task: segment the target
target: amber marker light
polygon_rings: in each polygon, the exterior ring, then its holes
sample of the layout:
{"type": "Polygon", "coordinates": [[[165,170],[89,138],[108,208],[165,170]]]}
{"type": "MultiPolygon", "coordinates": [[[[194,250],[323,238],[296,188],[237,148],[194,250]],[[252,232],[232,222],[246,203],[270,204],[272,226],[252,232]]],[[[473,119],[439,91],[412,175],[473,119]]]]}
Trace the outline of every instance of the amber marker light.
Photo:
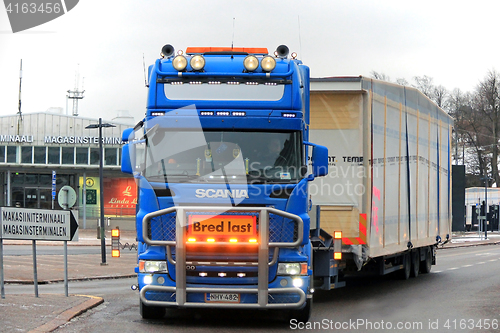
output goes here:
{"type": "Polygon", "coordinates": [[[118,229],[112,229],[111,232],[111,236],[114,237],[119,237],[120,235],[120,230],[118,229]]]}
{"type": "Polygon", "coordinates": [[[112,250],[111,255],[113,257],[120,257],[120,250],[112,250]]]}
{"type": "Polygon", "coordinates": [[[342,239],[342,232],[340,231],[335,231],[334,234],[334,239],[342,239]]]}
{"type": "Polygon", "coordinates": [[[238,241],[238,239],[234,238],[232,238],[228,241],[231,243],[237,243],[238,241]]]}
{"type": "Polygon", "coordinates": [[[253,238],[251,239],[249,239],[249,243],[257,243],[257,239],[253,238]]]}
{"type": "Polygon", "coordinates": [[[334,252],[334,259],[337,260],[341,260],[342,258],[342,253],[340,252],[334,252]]]}
{"type": "Polygon", "coordinates": [[[188,242],[196,242],[196,238],[188,238],[188,242]]]}
{"type": "Polygon", "coordinates": [[[215,241],[215,239],[213,238],[207,238],[207,240],[206,241],[210,243],[214,243],[215,241]]]}

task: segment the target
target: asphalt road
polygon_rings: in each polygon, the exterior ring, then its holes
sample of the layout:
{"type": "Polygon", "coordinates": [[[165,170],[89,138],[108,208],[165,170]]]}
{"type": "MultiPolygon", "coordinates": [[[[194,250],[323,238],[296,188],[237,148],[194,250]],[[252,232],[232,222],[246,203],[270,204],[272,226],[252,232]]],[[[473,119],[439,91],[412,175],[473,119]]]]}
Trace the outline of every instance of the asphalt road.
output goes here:
{"type": "MultiPolygon", "coordinates": [[[[4,246],[4,256],[32,256],[32,245],[16,245],[14,246],[4,246]]],[[[68,255],[101,254],[101,248],[97,246],[68,246],[68,255]]],[[[38,242],[36,246],[37,255],[61,255],[64,253],[63,246],[63,241],[60,246],[46,246],[38,242]]],[[[107,248],[107,252],[111,252],[108,246],[107,248]]]]}
{"type": "MultiPolygon", "coordinates": [[[[346,288],[329,291],[317,291],[314,298],[314,310],[307,331],[312,332],[326,331],[337,332],[430,332],[437,331],[460,332],[500,332],[500,246],[489,246],[438,250],[438,265],[432,267],[432,273],[423,275],[403,281],[391,276],[350,279],[346,288]]],[[[72,283],[70,287],[72,293],[100,296],[106,300],[102,305],[82,315],[60,328],[55,332],[204,332],[243,332],[254,331],[281,332],[301,329],[298,325],[288,322],[280,313],[252,311],[172,310],[161,320],[142,320],[139,314],[138,294],[129,289],[136,279],[119,279],[121,280],[93,281],[72,283]]],[[[57,285],[45,285],[40,288],[41,293],[60,292],[57,285]]],[[[20,286],[9,286],[12,293],[32,292],[32,288],[20,286]]]]}

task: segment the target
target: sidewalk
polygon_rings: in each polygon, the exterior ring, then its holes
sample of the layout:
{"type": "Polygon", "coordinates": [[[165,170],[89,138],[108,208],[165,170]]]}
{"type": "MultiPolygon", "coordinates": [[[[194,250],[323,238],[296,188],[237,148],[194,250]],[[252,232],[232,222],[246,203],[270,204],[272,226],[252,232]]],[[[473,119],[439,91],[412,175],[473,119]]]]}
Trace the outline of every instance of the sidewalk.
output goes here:
{"type": "MultiPolygon", "coordinates": [[[[98,297],[81,295],[71,295],[67,298],[63,294],[41,294],[36,299],[33,294],[27,295],[6,295],[5,299],[0,299],[0,332],[51,332],[74,317],[102,303],[103,299],[98,297]]],[[[107,266],[100,266],[101,254],[81,255],[68,255],[68,273],[69,281],[99,279],[108,279],[135,276],[134,269],[136,265],[136,250],[122,249],[120,258],[112,258],[107,254],[107,266]]],[[[64,277],[63,266],[62,243],[37,241],[37,250],[44,246],[59,246],[61,250],[61,255],[37,255],[38,284],[62,282],[64,277]]],[[[6,284],[6,291],[13,283],[33,284],[33,275],[32,256],[4,256],[4,273],[6,284]]],[[[469,246],[489,245],[500,244],[500,232],[488,233],[488,239],[484,240],[484,232],[481,237],[477,232],[454,233],[452,240],[438,249],[446,249],[469,246]]],[[[79,242],[68,242],[68,247],[75,246],[101,246],[95,229],[79,230],[79,242]]],[[[134,231],[121,231],[120,244],[136,244],[134,231]]],[[[4,240],[4,248],[19,245],[31,245],[32,241],[24,241],[4,240]]],[[[106,243],[108,250],[111,243],[110,232],[107,231],[106,243]]]]}
{"type": "MultiPolygon", "coordinates": [[[[59,294],[46,294],[40,293],[38,298],[35,298],[34,293],[23,295],[11,295],[8,291],[11,284],[33,284],[33,259],[31,255],[24,256],[4,256],[5,299],[0,299],[0,332],[50,332],[82,313],[102,303],[103,299],[99,297],[80,295],[74,295],[64,296],[64,291],[59,294]]],[[[107,231],[106,244],[107,252],[106,261],[107,265],[101,265],[101,254],[68,255],[68,281],[99,279],[109,279],[136,276],[134,269],[136,265],[136,250],[122,249],[120,258],[112,258],[109,253],[111,242],[110,231],[107,231]]],[[[63,242],[53,241],[36,241],[37,253],[49,246],[53,249],[60,247],[60,254],[52,255],[43,255],[37,254],[37,272],[39,285],[64,281],[63,248],[63,242]]],[[[79,241],[68,242],[68,248],[79,246],[91,246],[100,247],[102,241],[97,238],[97,233],[95,229],[79,230],[79,241]]],[[[120,240],[122,246],[126,244],[137,244],[134,231],[121,231],[120,240]]],[[[14,248],[19,245],[31,245],[33,241],[3,240],[5,250],[14,248]]]]}
{"type": "Polygon", "coordinates": [[[476,232],[457,232],[453,233],[451,241],[447,243],[443,246],[438,246],[439,249],[444,249],[462,247],[476,246],[485,245],[495,245],[500,244],[500,233],[496,231],[496,232],[487,232],[488,239],[484,239],[484,232],[480,233],[476,232]]]}

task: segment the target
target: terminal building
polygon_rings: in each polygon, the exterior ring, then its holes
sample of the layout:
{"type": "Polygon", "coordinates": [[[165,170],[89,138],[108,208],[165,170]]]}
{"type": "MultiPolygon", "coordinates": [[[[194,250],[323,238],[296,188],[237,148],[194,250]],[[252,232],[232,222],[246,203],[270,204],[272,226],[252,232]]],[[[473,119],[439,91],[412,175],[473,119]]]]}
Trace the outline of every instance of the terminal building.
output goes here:
{"type": "Polygon", "coordinates": [[[2,206],[8,206],[41,209],[63,209],[58,205],[57,196],[61,188],[67,184],[77,192],[77,201],[73,209],[79,218],[80,228],[84,227],[86,220],[94,221],[94,225],[100,214],[99,208],[100,196],[104,196],[104,212],[106,217],[119,218],[134,216],[137,191],[133,178],[120,172],[122,142],[121,137],[123,130],[134,125],[132,117],[116,118],[112,121],[102,121],[116,127],[102,127],[103,147],[103,165],[104,191],[99,188],[99,128],[86,129],[87,125],[98,124],[100,120],[45,112],[21,115],[0,116],[0,201],[2,206]],[[53,200],[52,181],[53,171],[56,175],[55,200],[53,200]]]}

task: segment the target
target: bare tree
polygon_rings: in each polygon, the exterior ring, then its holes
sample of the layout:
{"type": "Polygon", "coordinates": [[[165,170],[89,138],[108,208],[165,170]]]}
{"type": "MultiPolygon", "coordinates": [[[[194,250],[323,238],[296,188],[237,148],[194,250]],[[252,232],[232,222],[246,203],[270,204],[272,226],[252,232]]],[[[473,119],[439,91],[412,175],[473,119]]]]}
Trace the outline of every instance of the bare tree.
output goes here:
{"type": "Polygon", "coordinates": [[[372,78],[384,81],[391,82],[391,80],[389,76],[384,73],[379,72],[375,71],[372,70],[370,74],[371,74],[372,78]]]}
{"type": "Polygon", "coordinates": [[[397,84],[405,86],[409,86],[410,85],[408,81],[404,78],[397,78],[396,81],[397,84]]]}
{"type": "Polygon", "coordinates": [[[449,94],[447,90],[444,86],[440,85],[434,87],[431,99],[441,108],[445,108],[446,106],[447,98],[449,94]]]}
{"type": "Polygon", "coordinates": [[[432,96],[434,91],[433,78],[426,75],[422,76],[416,76],[413,78],[415,82],[413,86],[422,92],[423,94],[432,99],[432,96]]]}
{"type": "Polygon", "coordinates": [[[500,184],[500,177],[498,165],[499,150],[498,145],[500,137],[500,74],[494,70],[490,70],[485,77],[479,84],[476,89],[474,101],[474,106],[480,113],[483,118],[482,123],[483,121],[484,135],[488,138],[487,143],[484,147],[486,153],[491,153],[491,176],[496,184],[500,184]]]}

